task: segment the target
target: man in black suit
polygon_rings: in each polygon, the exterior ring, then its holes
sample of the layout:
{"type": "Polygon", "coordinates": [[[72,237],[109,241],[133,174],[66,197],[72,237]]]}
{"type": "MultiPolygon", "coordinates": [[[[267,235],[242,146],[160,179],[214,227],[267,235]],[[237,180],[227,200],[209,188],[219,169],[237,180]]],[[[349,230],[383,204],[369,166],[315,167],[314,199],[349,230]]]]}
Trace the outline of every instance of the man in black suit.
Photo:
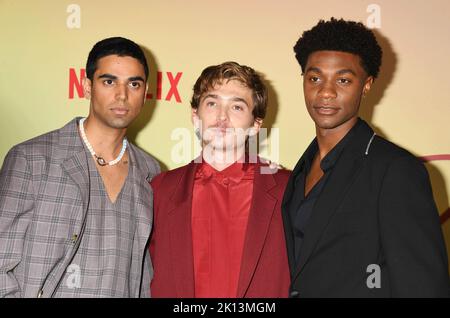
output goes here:
{"type": "Polygon", "coordinates": [[[290,178],[283,198],[283,215],[292,281],[290,292],[290,297],[447,297],[449,293],[448,264],[445,245],[427,171],[421,162],[407,151],[376,135],[366,122],[357,116],[361,100],[369,91],[381,65],[382,51],[373,33],[362,24],[333,18],[329,21],[321,21],[312,29],[303,33],[294,48],[298,62],[301,66],[306,107],[316,126],[316,136],[297,164],[290,178]]]}

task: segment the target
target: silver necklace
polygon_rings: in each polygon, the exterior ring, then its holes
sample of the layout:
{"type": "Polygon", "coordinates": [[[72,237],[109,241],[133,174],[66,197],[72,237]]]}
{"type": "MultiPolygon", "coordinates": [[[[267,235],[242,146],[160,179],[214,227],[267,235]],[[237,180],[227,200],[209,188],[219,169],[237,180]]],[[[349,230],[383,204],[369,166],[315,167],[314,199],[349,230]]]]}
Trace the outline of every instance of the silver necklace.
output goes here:
{"type": "Polygon", "coordinates": [[[86,118],[82,118],[79,122],[81,136],[86,146],[91,154],[96,160],[99,165],[102,166],[110,165],[111,166],[117,164],[122,158],[125,152],[127,145],[127,141],[126,136],[123,140],[122,148],[117,158],[109,162],[106,162],[106,161],[103,157],[97,156],[92,146],[89,142],[86,135],[83,124],[86,118]]]}

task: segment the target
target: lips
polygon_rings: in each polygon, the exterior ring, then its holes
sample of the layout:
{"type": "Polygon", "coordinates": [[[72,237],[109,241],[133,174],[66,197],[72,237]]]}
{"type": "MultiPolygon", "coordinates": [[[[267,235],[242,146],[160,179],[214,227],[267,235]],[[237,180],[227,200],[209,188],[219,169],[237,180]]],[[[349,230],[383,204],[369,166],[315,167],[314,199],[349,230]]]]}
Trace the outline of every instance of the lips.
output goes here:
{"type": "Polygon", "coordinates": [[[216,131],[223,134],[227,133],[227,129],[230,129],[230,133],[231,132],[231,128],[219,127],[218,127],[214,129],[216,130],[216,131]]]}
{"type": "Polygon", "coordinates": [[[316,111],[315,112],[321,115],[332,115],[336,114],[339,110],[339,108],[329,105],[317,105],[319,106],[315,106],[312,108],[316,111]]]}
{"type": "Polygon", "coordinates": [[[129,110],[126,108],[120,107],[116,107],[111,109],[112,112],[117,115],[122,116],[127,114],[129,110]]]}
{"type": "Polygon", "coordinates": [[[224,134],[228,132],[230,133],[234,131],[233,127],[223,126],[212,126],[207,129],[209,129],[214,132],[224,134]]]}

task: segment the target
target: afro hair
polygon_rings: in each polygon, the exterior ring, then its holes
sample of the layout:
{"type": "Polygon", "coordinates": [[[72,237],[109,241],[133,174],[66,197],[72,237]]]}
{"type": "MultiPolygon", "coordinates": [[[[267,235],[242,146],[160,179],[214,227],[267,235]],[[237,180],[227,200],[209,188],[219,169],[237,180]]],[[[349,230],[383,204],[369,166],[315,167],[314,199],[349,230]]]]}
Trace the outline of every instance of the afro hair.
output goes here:
{"type": "Polygon", "coordinates": [[[382,50],[377,41],[373,32],[367,28],[360,22],[348,21],[332,18],[328,21],[320,20],[319,23],[310,30],[304,32],[301,37],[294,46],[295,55],[304,74],[307,61],[310,54],[316,51],[326,50],[346,52],[358,55],[361,59],[362,66],[368,75],[376,78],[378,75],[382,58],[382,50]]]}

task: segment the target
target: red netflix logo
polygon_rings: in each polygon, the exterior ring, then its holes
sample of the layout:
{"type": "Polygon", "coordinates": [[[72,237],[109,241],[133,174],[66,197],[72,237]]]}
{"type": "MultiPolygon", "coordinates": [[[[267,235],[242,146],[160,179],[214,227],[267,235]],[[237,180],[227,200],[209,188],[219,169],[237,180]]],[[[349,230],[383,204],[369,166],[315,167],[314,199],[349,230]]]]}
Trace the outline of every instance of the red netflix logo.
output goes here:
{"type": "Polygon", "coordinates": [[[69,99],[73,99],[74,97],[74,89],[76,89],[78,97],[80,98],[84,98],[84,94],[82,86],[82,80],[86,77],[85,70],[86,69],[81,69],[80,72],[80,78],[78,79],[76,72],[74,68],[70,68],[69,71],[69,99]]]}
{"type": "MultiPolygon", "coordinates": [[[[173,98],[178,104],[182,102],[178,89],[178,85],[182,76],[183,72],[177,72],[175,76],[173,72],[165,72],[165,73],[158,71],[156,81],[156,100],[163,100],[163,84],[165,88],[167,84],[170,86],[164,98],[165,101],[171,101],[173,98]]],[[[84,98],[84,94],[82,85],[82,81],[86,76],[85,69],[80,69],[79,76],[74,68],[69,68],[69,99],[74,99],[75,91],[79,99],[80,98],[84,98]]],[[[149,99],[155,98],[154,97],[153,93],[148,93],[146,98],[149,99]]],[[[151,89],[149,86],[149,90],[151,89]]]]}

